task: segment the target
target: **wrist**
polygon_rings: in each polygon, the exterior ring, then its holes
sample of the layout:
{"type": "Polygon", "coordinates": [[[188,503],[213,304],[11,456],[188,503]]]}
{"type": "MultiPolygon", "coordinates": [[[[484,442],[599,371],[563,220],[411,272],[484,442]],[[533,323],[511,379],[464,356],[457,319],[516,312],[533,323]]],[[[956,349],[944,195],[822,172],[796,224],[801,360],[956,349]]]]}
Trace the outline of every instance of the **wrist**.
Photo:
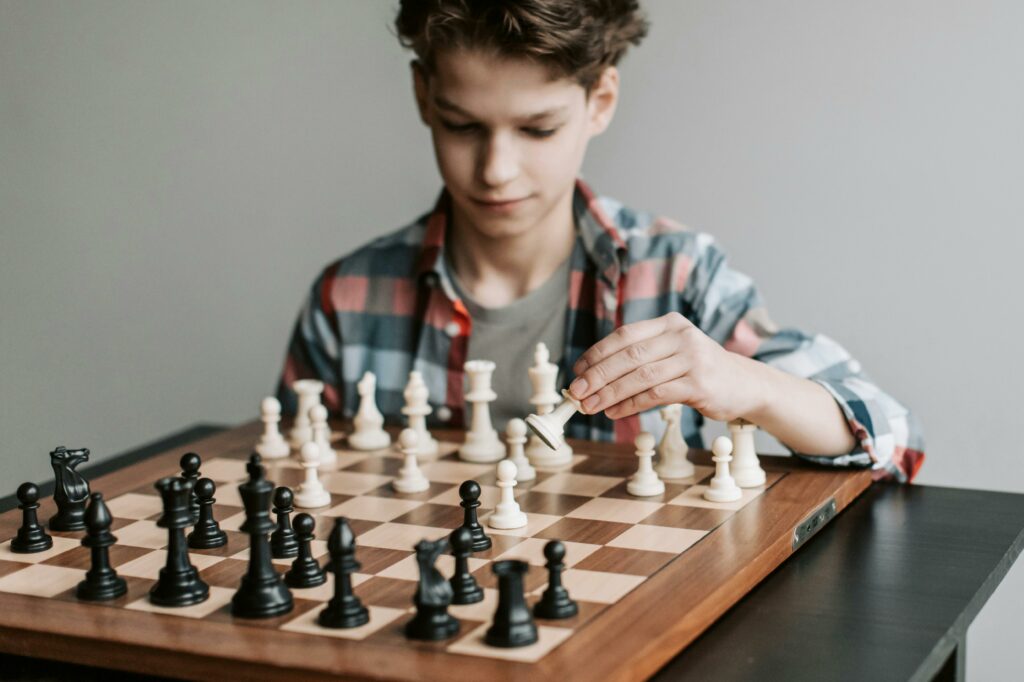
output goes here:
{"type": "Polygon", "coordinates": [[[771,415],[778,403],[778,397],[780,393],[780,382],[787,376],[783,373],[778,371],[764,363],[739,354],[734,354],[744,370],[745,377],[744,382],[749,390],[739,417],[747,421],[760,426],[771,422],[771,415]]]}

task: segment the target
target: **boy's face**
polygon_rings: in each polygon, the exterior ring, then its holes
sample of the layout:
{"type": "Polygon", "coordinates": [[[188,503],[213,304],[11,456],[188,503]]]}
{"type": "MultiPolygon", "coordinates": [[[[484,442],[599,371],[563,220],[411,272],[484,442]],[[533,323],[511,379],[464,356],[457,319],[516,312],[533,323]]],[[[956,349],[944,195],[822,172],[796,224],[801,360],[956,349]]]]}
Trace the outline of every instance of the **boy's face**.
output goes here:
{"type": "Polygon", "coordinates": [[[553,79],[545,66],[526,60],[503,58],[479,51],[448,51],[437,54],[435,71],[428,75],[414,62],[414,85],[421,118],[431,130],[440,173],[453,201],[454,218],[464,227],[491,238],[507,238],[527,233],[533,228],[547,226],[571,214],[571,197],[589,140],[607,127],[615,110],[618,82],[615,67],[607,68],[588,96],[581,85],[567,78],[553,79]]]}

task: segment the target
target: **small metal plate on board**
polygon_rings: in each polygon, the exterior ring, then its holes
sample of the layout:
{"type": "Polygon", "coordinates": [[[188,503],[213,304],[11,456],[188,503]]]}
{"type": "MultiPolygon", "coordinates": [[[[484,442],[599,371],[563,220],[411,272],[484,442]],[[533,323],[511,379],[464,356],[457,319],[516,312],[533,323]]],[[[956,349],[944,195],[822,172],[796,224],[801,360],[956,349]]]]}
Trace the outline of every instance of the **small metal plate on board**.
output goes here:
{"type": "Polygon", "coordinates": [[[827,502],[820,507],[795,528],[793,536],[792,549],[795,551],[835,516],[837,512],[837,506],[834,498],[830,498],[827,502]]]}

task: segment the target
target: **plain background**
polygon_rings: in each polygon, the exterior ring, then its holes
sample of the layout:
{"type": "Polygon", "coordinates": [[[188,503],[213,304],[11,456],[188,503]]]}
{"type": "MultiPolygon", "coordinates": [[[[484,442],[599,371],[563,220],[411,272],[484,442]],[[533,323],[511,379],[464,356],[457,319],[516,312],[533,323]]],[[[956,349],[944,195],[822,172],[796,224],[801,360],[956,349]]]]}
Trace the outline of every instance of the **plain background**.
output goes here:
{"type": "MultiPolygon", "coordinates": [[[[95,461],[201,421],[235,423],[256,418],[259,400],[272,391],[301,298],[319,267],[370,238],[402,226],[430,207],[440,187],[429,138],[413,108],[408,60],[388,28],[395,2],[312,2],[69,2],[0,0],[0,364],[1,496],[22,480],[50,478],[47,453],[58,444],[90,447],[95,461]]],[[[795,1],[659,0],[644,3],[654,26],[647,40],[621,64],[623,100],[611,129],[591,144],[583,173],[596,190],[716,235],[736,268],[754,276],[777,322],[829,334],[849,348],[876,381],[918,412],[926,428],[929,455],[918,482],[1024,492],[1024,468],[1016,434],[1022,361],[1011,340],[1024,337],[1018,286],[1024,175],[1023,4],[1012,0],[795,1]]],[[[1016,672],[1024,567],[1018,562],[969,632],[968,669],[970,679],[1006,679],[1016,672]]]]}

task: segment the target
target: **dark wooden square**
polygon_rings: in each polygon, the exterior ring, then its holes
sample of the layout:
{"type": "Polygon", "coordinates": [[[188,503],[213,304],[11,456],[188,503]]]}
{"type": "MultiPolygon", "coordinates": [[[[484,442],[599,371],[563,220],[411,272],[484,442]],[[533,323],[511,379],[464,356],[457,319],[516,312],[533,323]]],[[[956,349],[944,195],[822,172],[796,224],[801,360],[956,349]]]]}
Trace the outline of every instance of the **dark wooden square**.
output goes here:
{"type": "Polygon", "coordinates": [[[516,497],[522,511],[529,513],[535,513],[549,515],[563,516],[586,503],[592,498],[585,496],[574,495],[562,493],[555,493],[535,491],[529,491],[516,497]]]}
{"type": "Polygon", "coordinates": [[[560,540],[603,545],[610,541],[631,527],[633,524],[574,518],[564,518],[538,533],[535,537],[546,539],[556,539],[560,540]]]}
{"type": "Polygon", "coordinates": [[[464,518],[464,510],[457,506],[428,503],[420,506],[394,519],[393,523],[400,523],[449,529],[454,529],[462,525],[464,518]]]}
{"type": "Polygon", "coordinates": [[[703,530],[712,530],[736,513],[734,510],[704,508],[678,505],[665,505],[641,521],[641,525],[653,525],[684,529],[703,530]]]}
{"type": "MultiPolygon", "coordinates": [[[[412,554],[413,552],[390,549],[356,545],[356,559],[361,565],[359,573],[374,575],[384,570],[412,554]]],[[[329,554],[323,558],[326,565],[329,554]]]]}
{"type": "Polygon", "coordinates": [[[646,576],[652,575],[677,556],[676,554],[604,546],[573,566],[573,568],[602,572],[646,576]]]}
{"type": "Polygon", "coordinates": [[[413,604],[413,596],[417,587],[417,582],[376,576],[355,587],[354,591],[367,606],[371,605],[402,609],[410,608],[413,604]]]}

